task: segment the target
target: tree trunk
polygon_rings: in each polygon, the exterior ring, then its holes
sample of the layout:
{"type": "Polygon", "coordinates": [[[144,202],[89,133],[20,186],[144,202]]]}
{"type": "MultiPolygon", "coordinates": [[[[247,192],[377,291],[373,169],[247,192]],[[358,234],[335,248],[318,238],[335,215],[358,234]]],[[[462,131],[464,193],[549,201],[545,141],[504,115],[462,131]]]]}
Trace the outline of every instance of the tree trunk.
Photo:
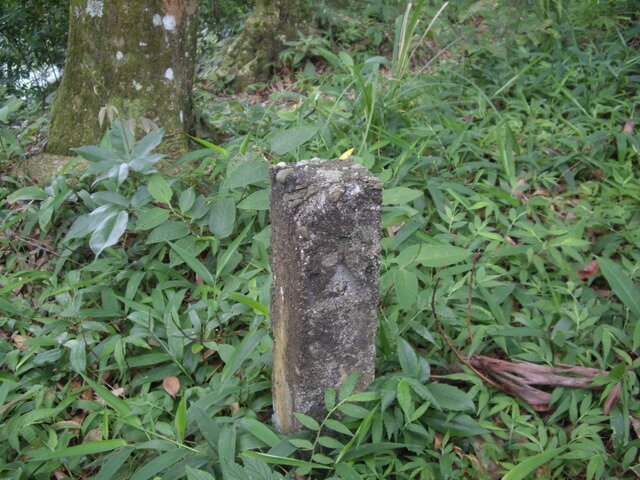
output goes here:
{"type": "Polygon", "coordinates": [[[191,91],[195,69],[195,54],[197,27],[197,0],[71,0],[68,48],[63,78],[52,110],[50,132],[46,152],[67,155],[70,148],[99,142],[107,125],[100,126],[98,117],[102,106],[115,107],[121,118],[148,118],[165,129],[164,151],[174,157],[186,151],[187,143],[186,133],[192,121],[191,91]]]}
{"type": "Polygon", "coordinates": [[[273,64],[277,61],[278,55],[283,49],[286,41],[297,39],[299,32],[308,33],[311,28],[311,14],[307,0],[257,0],[253,11],[246,21],[242,31],[229,47],[225,49],[210,78],[215,81],[221,81],[237,91],[253,83],[269,80],[273,64]]]}

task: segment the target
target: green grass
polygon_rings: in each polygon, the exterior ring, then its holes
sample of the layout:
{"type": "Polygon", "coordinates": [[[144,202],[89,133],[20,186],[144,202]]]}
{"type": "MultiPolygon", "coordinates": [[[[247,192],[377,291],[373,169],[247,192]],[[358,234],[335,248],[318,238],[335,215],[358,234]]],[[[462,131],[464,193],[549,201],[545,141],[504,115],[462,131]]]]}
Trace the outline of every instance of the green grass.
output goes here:
{"type": "MultiPolygon", "coordinates": [[[[420,41],[442,5],[417,3],[397,36],[374,1],[361,24],[346,22],[333,41],[385,33],[377,51],[312,40],[296,42],[284,56],[299,69],[287,89],[219,100],[199,90],[200,135],[214,131],[181,160],[181,174],[170,176],[131,171],[125,179],[62,176],[46,188],[25,186],[20,179],[2,176],[0,186],[0,479],[48,479],[60,471],[72,478],[116,479],[305,478],[375,479],[534,478],[635,478],[639,475],[640,413],[638,376],[640,345],[640,140],[636,132],[640,83],[639,26],[631,2],[479,2],[451,2],[420,41]],[[325,396],[329,414],[322,424],[303,418],[308,430],[288,439],[271,426],[271,371],[269,235],[267,164],[318,157],[335,158],[352,149],[353,158],[383,180],[385,197],[376,381],[365,394],[353,394],[348,386],[325,396]],[[548,366],[562,364],[602,369],[591,389],[547,388],[550,406],[545,412],[487,383],[472,367],[473,354],[548,366]],[[104,224],[89,229],[90,213],[103,205],[104,224]],[[320,75],[308,65],[324,67],[320,75]],[[595,259],[599,269],[586,269],[595,259]]],[[[94,155],[93,169],[120,164],[112,154],[126,130],[117,122],[103,152],[94,155]]]]}

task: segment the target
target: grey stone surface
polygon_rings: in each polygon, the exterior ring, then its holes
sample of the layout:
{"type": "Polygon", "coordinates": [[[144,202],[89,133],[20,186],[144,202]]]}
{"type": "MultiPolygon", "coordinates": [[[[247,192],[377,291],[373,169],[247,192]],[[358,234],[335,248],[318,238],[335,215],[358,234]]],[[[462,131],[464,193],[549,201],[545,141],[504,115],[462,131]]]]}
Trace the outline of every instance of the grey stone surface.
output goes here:
{"type": "Polygon", "coordinates": [[[351,373],[358,371],[361,375],[357,389],[362,390],[373,380],[375,363],[375,337],[377,317],[380,241],[380,223],[382,190],[379,181],[360,165],[347,161],[310,160],[288,165],[281,163],[271,168],[271,216],[272,316],[274,336],[274,371],[273,378],[274,420],[280,432],[289,433],[301,428],[293,413],[299,412],[320,420],[325,416],[324,393],[328,388],[338,388],[351,373]]]}

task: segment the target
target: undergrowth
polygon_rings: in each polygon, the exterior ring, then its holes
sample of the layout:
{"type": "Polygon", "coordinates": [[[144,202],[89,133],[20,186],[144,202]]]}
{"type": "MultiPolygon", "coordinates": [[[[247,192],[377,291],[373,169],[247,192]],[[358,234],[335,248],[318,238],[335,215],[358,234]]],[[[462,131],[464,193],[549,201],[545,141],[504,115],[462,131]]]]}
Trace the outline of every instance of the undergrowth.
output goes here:
{"type": "MultiPolygon", "coordinates": [[[[636,132],[640,83],[639,26],[631,2],[593,2],[456,2],[446,6],[418,2],[384,31],[379,43],[390,42],[388,52],[340,48],[328,40],[309,39],[291,45],[284,58],[297,69],[294,81],[249,95],[214,101],[206,91],[199,91],[201,131],[215,131],[215,138],[197,139],[197,148],[170,166],[153,152],[163,137],[160,130],[134,140],[132,122],[116,119],[101,145],[77,148],[86,166],[81,174],[72,166],[44,188],[4,174],[0,182],[0,471],[2,479],[91,478],[95,480],[329,478],[352,479],[635,478],[639,476],[640,226],[639,138],[636,132]],[[315,158],[351,157],[379,177],[384,186],[383,240],[376,379],[366,392],[353,393],[356,377],[326,395],[327,417],[320,422],[300,416],[306,431],[287,437],[272,428],[268,184],[268,164],[315,158]],[[530,366],[571,368],[588,367],[593,374],[580,389],[528,377],[530,366]],[[503,362],[508,375],[515,362],[529,371],[506,376],[485,366],[487,358],[503,362]]],[[[332,41],[357,34],[357,24],[344,20],[332,41]]],[[[359,25],[365,30],[382,17],[371,17],[359,25]]]]}

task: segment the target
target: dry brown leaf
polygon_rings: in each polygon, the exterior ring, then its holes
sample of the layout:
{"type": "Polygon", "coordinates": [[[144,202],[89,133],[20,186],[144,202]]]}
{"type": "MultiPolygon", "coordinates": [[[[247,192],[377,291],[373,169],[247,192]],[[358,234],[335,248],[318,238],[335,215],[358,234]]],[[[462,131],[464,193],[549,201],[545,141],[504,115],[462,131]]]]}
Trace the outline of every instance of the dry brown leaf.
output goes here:
{"type": "Polygon", "coordinates": [[[603,411],[605,415],[609,415],[611,410],[618,402],[620,398],[621,386],[618,382],[610,392],[606,399],[603,407],[603,411]]]}
{"type": "Polygon", "coordinates": [[[526,189],[526,184],[527,186],[526,180],[522,179],[520,179],[513,188],[511,193],[514,197],[519,198],[523,196],[526,189]]]}
{"type": "Polygon", "coordinates": [[[540,388],[544,386],[551,387],[561,386],[571,388],[593,388],[592,381],[594,377],[607,374],[607,372],[598,369],[560,364],[555,367],[546,366],[527,362],[512,362],[500,359],[478,355],[471,355],[471,365],[490,379],[499,388],[510,395],[519,397],[530,405],[537,411],[546,412],[552,408],[549,404],[551,397],[550,393],[540,388]]]}
{"type": "Polygon", "coordinates": [[[101,428],[97,428],[90,430],[87,434],[84,439],[85,442],[94,441],[101,441],[103,438],[103,433],[101,428]]]}
{"type": "Polygon", "coordinates": [[[580,280],[585,280],[592,276],[598,275],[599,270],[599,265],[597,260],[593,260],[593,261],[589,263],[586,267],[577,271],[577,275],[580,280]]]}
{"type": "Polygon", "coordinates": [[[26,343],[26,341],[30,339],[30,337],[17,334],[13,334],[11,338],[15,345],[18,349],[19,350],[23,352],[29,349],[29,347],[26,343]]]}
{"type": "Polygon", "coordinates": [[[394,225],[387,227],[387,231],[389,235],[389,237],[393,238],[398,231],[404,226],[404,221],[403,223],[396,225],[394,225]]]}
{"type": "Polygon", "coordinates": [[[112,389],[112,393],[117,397],[121,397],[124,395],[125,391],[126,390],[122,387],[118,387],[120,388],[116,388],[112,389]]]}
{"type": "Polygon", "coordinates": [[[174,376],[166,376],[163,381],[163,389],[171,396],[172,396],[174,399],[180,390],[180,382],[178,378],[174,376]]]}
{"type": "Polygon", "coordinates": [[[625,133],[632,133],[634,132],[635,124],[633,120],[632,119],[628,119],[625,123],[622,131],[625,133]]]}

